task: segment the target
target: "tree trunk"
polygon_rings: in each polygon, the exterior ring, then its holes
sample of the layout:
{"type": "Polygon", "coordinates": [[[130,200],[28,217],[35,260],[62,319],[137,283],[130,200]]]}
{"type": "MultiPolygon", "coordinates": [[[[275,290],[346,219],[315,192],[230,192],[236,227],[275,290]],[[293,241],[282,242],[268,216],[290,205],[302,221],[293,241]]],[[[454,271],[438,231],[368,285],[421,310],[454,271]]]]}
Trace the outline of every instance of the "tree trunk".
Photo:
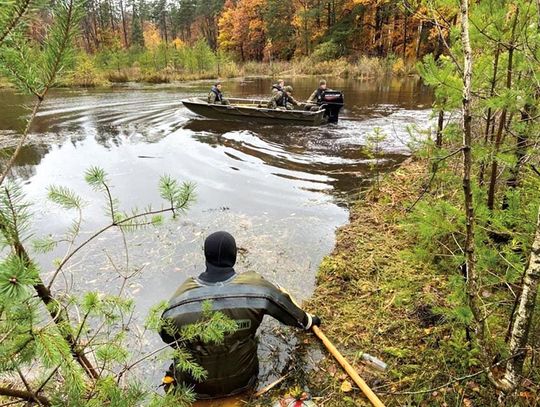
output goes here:
{"type": "Polygon", "coordinates": [[[390,16],[389,18],[390,20],[388,24],[388,32],[387,43],[386,50],[387,48],[387,53],[392,53],[393,51],[393,42],[394,32],[393,34],[395,27],[396,16],[395,12],[392,11],[390,16]]]}
{"type": "Polygon", "coordinates": [[[421,46],[423,33],[424,29],[424,24],[422,20],[418,28],[418,36],[415,53],[415,57],[418,61],[420,54],[421,46]]]}
{"type": "MultiPolygon", "coordinates": [[[[488,197],[487,205],[490,210],[493,210],[494,206],[498,169],[498,160],[497,156],[500,152],[500,148],[503,138],[503,133],[506,122],[507,109],[504,107],[501,117],[493,151],[488,197]]],[[[515,11],[510,44],[508,50],[508,62],[507,69],[506,88],[511,90],[512,82],[513,58],[515,45],[514,44],[515,29],[516,29],[519,12],[519,8],[515,11]]]]}
{"type": "MultiPolygon", "coordinates": [[[[479,304],[479,280],[476,268],[475,237],[475,217],[471,177],[472,169],[472,131],[471,127],[472,117],[471,107],[472,89],[472,51],[470,43],[468,13],[468,0],[461,0],[461,40],[464,54],[463,75],[462,121],[463,143],[463,180],[464,200],[466,224],[466,236],[464,249],[466,258],[465,270],[466,274],[466,287],[469,306],[473,315],[477,326],[476,331],[478,341],[482,346],[484,339],[486,321],[482,314],[479,304]]],[[[485,348],[480,351],[484,352],[485,348]]]]}
{"type": "Polygon", "coordinates": [[[540,208],[539,210],[535,237],[529,262],[525,275],[519,306],[513,327],[510,341],[509,352],[511,356],[515,356],[507,362],[505,374],[502,382],[511,390],[515,388],[519,383],[526,355],[526,348],[532,319],[535,307],[540,277],[540,208]]]}
{"type": "Polygon", "coordinates": [[[95,44],[95,50],[99,49],[100,42],[98,26],[98,23],[96,15],[97,15],[94,2],[92,2],[92,24],[95,44]]]}
{"type": "MultiPolygon", "coordinates": [[[[530,124],[533,119],[533,113],[534,108],[531,104],[527,104],[521,112],[521,123],[524,128],[519,131],[516,136],[516,149],[515,153],[516,159],[516,163],[511,172],[511,176],[507,182],[507,186],[512,189],[513,189],[519,186],[519,175],[525,160],[526,154],[526,149],[529,138],[528,133],[530,129],[530,124]]],[[[507,209],[507,203],[506,200],[503,204],[503,209],[507,209]]]]}
{"type": "MultiPolygon", "coordinates": [[[[492,133],[495,128],[491,125],[494,120],[492,116],[493,112],[490,106],[487,111],[486,118],[486,125],[484,133],[484,146],[487,146],[489,140],[493,139],[493,135],[492,133]]],[[[493,69],[493,73],[491,81],[491,85],[490,89],[489,98],[493,97],[497,81],[499,59],[500,55],[500,46],[497,46],[494,58],[493,69]]],[[[484,183],[484,176],[486,163],[483,159],[480,166],[479,179],[479,184],[481,187],[484,183]]]]}
{"type": "Polygon", "coordinates": [[[403,47],[402,56],[404,60],[406,59],[406,55],[407,37],[407,33],[408,17],[408,13],[406,9],[404,12],[404,18],[403,37],[403,47]]]}
{"type": "Polygon", "coordinates": [[[329,0],[327,3],[327,26],[328,30],[332,25],[331,10],[331,3],[329,0]]]}
{"type": "Polygon", "coordinates": [[[126,24],[124,7],[123,4],[123,0],[120,0],[119,4],[121,13],[122,23],[123,35],[125,48],[128,49],[129,47],[127,32],[126,24]]]}
{"type": "Polygon", "coordinates": [[[437,132],[436,135],[436,146],[437,148],[441,148],[443,143],[442,135],[444,123],[444,111],[441,109],[438,114],[437,132]]]}
{"type": "Polygon", "coordinates": [[[114,12],[113,5],[110,1],[106,4],[108,4],[109,10],[109,15],[111,24],[111,28],[113,33],[116,34],[116,28],[114,12]]]}
{"type": "Polygon", "coordinates": [[[435,48],[435,60],[438,61],[438,60],[443,53],[444,47],[444,40],[442,32],[439,32],[438,37],[436,50],[435,48]]]}
{"type": "Polygon", "coordinates": [[[383,55],[383,11],[381,6],[377,6],[375,14],[375,32],[374,43],[376,51],[376,55],[380,57],[383,55]]]}

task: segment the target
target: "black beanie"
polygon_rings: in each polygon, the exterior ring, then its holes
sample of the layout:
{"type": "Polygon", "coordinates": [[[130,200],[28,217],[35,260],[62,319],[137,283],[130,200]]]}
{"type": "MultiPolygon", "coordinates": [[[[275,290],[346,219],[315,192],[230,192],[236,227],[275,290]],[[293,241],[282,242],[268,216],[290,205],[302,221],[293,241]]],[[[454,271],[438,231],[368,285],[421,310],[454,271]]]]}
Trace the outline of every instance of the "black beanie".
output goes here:
{"type": "Polygon", "coordinates": [[[207,264],[210,264],[215,267],[224,268],[229,268],[234,266],[236,262],[237,252],[236,242],[232,235],[224,231],[220,231],[211,234],[206,239],[204,245],[204,251],[207,264]]]}

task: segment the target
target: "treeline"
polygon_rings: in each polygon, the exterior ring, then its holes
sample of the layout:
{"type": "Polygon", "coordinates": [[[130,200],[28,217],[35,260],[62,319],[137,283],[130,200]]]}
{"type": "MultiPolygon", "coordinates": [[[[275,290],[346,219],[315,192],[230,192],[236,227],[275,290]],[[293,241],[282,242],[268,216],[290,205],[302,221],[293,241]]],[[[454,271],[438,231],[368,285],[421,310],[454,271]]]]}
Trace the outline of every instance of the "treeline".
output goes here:
{"type": "Polygon", "coordinates": [[[170,2],[163,0],[89,0],[86,4],[85,16],[82,23],[81,45],[90,54],[106,49],[111,50],[155,47],[157,42],[177,48],[195,44],[202,38],[213,52],[221,51],[229,53],[238,61],[254,61],[289,60],[295,57],[312,56],[319,60],[328,60],[345,56],[369,56],[384,57],[393,54],[407,60],[415,60],[430,52],[439,53],[446,33],[429,18],[425,14],[420,2],[406,2],[399,0],[376,1],[364,0],[178,0],[170,2]]]}
{"type": "MultiPolygon", "coordinates": [[[[72,74],[63,76],[61,82],[66,85],[94,86],[111,82],[143,81],[150,82],[250,75],[306,74],[311,75],[332,75],[346,77],[366,77],[381,76],[387,73],[408,74],[413,70],[416,62],[427,54],[434,54],[437,59],[451,42],[450,31],[458,23],[455,14],[447,14],[443,5],[437,7],[438,13],[445,16],[445,25],[435,20],[433,11],[421,2],[397,0],[110,0],[89,0],[84,3],[84,11],[76,41],[77,56],[72,74]]],[[[37,2],[33,10],[39,13],[28,25],[28,38],[38,49],[53,18],[49,7],[37,2]]]]}

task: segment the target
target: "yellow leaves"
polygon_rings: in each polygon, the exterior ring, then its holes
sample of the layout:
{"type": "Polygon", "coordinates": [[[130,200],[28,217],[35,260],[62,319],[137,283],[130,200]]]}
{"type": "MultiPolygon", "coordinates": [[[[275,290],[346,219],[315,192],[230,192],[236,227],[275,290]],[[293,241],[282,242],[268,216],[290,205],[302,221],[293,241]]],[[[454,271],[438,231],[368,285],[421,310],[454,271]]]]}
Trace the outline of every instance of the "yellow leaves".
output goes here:
{"type": "Polygon", "coordinates": [[[145,23],[143,33],[145,46],[149,49],[154,50],[161,44],[161,37],[159,31],[154,24],[150,23],[145,23]]]}
{"type": "Polygon", "coordinates": [[[344,380],[341,385],[340,388],[341,391],[345,393],[352,391],[352,385],[348,380],[344,380]]]}
{"type": "Polygon", "coordinates": [[[175,49],[179,49],[185,47],[185,42],[178,38],[176,38],[171,42],[172,45],[175,49]]]}
{"type": "Polygon", "coordinates": [[[243,58],[256,58],[261,55],[265,40],[264,35],[265,31],[265,23],[263,19],[263,15],[265,4],[265,0],[239,0],[236,5],[232,2],[227,2],[218,22],[219,30],[218,42],[220,49],[235,51],[240,51],[243,58]]]}

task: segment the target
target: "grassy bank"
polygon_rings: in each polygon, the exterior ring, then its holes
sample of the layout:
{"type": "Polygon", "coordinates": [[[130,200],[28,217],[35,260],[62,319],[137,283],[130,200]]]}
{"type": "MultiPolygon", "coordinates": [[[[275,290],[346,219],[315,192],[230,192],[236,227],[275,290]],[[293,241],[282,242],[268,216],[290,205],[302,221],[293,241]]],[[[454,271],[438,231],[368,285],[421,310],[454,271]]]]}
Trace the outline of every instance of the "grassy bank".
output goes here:
{"type": "MultiPolygon", "coordinates": [[[[361,57],[355,60],[344,58],[328,61],[320,61],[307,57],[291,61],[255,62],[238,63],[226,58],[218,59],[212,54],[206,55],[204,61],[194,58],[189,64],[167,59],[163,61],[146,54],[131,58],[97,54],[93,55],[83,54],[78,55],[72,68],[59,78],[57,85],[63,87],[106,87],[131,82],[156,84],[222,78],[315,76],[362,79],[373,79],[388,76],[404,76],[416,74],[414,64],[407,64],[400,58],[383,58],[361,57]]],[[[0,88],[9,87],[9,82],[0,76],[0,88]]]]}
{"type": "MultiPolygon", "coordinates": [[[[415,262],[409,254],[416,241],[401,225],[408,215],[406,209],[419,194],[428,173],[426,162],[409,161],[383,181],[379,189],[370,191],[351,209],[350,223],[337,231],[337,242],[334,252],[322,262],[318,276],[318,286],[309,307],[321,316],[325,333],[355,366],[368,383],[388,406],[417,405],[433,406],[476,405],[490,406],[495,397],[481,374],[461,381],[456,379],[477,373],[479,369],[473,366],[475,355],[470,353],[465,338],[456,334],[451,323],[440,316],[436,310],[445,307],[450,291],[449,277],[438,273],[428,265],[415,262]],[[378,373],[358,362],[362,351],[375,355],[389,364],[387,373],[378,373]]],[[[344,380],[350,380],[328,355],[311,378],[312,393],[323,396],[325,406],[365,405],[359,390],[344,392],[341,388],[344,380]]]]}
{"type": "Polygon", "coordinates": [[[392,75],[403,76],[414,73],[414,66],[405,64],[400,58],[388,58],[384,59],[363,57],[354,61],[344,58],[331,61],[317,61],[310,58],[304,58],[292,61],[256,62],[237,63],[228,59],[219,60],[211,57],[204,63],[196,62],[190,65],[183,65],[179,63],[158,63],[152,58],[137,60],[133,62],[113,65],[104,62],[103,57],[98,55],[92,56],[84,54],[78,57],[73,71],[62,78],[61,85],[86,87],[109,86],[116,83],[134,82],[151,83],[167,83],[171,82],[220,78],[233,78],[251,76],[267,76],[271,77],[313,75],[329,77],[351,78],[366,79],[392,75]]]}

